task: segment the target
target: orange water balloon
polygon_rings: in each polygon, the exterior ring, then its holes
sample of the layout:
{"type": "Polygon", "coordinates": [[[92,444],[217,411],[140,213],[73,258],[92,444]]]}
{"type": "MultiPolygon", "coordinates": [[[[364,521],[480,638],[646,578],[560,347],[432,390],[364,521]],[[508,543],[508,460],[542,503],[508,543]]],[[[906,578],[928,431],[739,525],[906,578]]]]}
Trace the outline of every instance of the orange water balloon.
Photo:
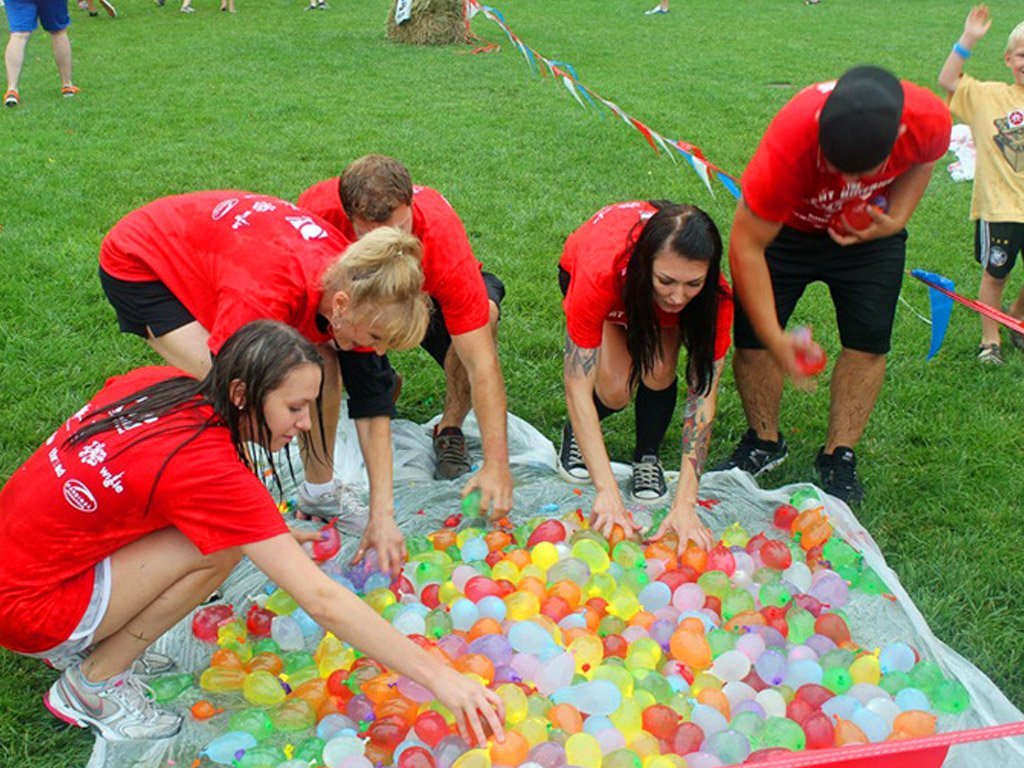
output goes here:
{"type": "Polygon", "coordinates": [[[553,727],[558,728],[569,734],[580,733],[583,729],[583,721],[580,712],[573,706],[566,703],[553,706],[548,712],[547,716],[553,727]]]}
{"type": "Polygon", "coordinates": [[[482,679],[488,685],[494,680],[495,672],[493,663],[488,657],[481,654],[466,654],[457,658],[454,662],[453,666],[458,670],[462,672],[476,675],[482,679]]]}
{"type": "Polygon", "coordinates": [[[844,746],[850,744],[864,744],[869,743],[869,739],[863,731],[855,724],[851,721],[845,720],[838,716],[834,716],[837,723],[835,729],[835,746],[844,746]]]}
{"type": "Polygon", "coordinates": [[[687,630],[681,625],[673,634],[670,639],[670,650],[673,657],[678,661],[696,671],[704,670],[711,666],[712,660],[712,654],[709,644],[703,635],[687,630]]]}
{"type": "Polygon", "coordinates": [[[727,721],[731,719],[731,710],[728,698],[720,689],[712,688],[702,688],[697,695],[698,702],[712,707],[720,712],[727,721]]]}
{"type": "Polygon", "coordinates": [[[485,635],[492,634],[502,634],[503,630],[501,623],[494,619],[485,617],[480,619],[472,625],[466,637],[468,643],[476,639],[485,635]]]}
{"type": "Polygon", "coordinates": [[[514,731],[506,731],[504,742],[493,741],[490,746],[490,758],[493,765],[513,767],[518,766],[526,762],[530,744],[524,736],[514,731]]]}
{"type": "Polygon", "coordinates": [[[679,559],[681,564],[689,566],[699,573],[703,573],[706,569],[707,565],[707,552],[697,545],[691,542],[687,545],[679,559]]]}
{"type": "Polygon", "coordinates": [[[217,708],[208,700],[202,699],[193,704],[190,710],[192,717],[197,720],[206,720],[224,711],[223,709],[217,708]]]}
{"type": "Polygon", "coordinates": [[[910,738],[933,735],[936,730],[937,716],[927,712],[916,710],[907,710],[897,715],[893,722],[891,738],[910,738]]]}

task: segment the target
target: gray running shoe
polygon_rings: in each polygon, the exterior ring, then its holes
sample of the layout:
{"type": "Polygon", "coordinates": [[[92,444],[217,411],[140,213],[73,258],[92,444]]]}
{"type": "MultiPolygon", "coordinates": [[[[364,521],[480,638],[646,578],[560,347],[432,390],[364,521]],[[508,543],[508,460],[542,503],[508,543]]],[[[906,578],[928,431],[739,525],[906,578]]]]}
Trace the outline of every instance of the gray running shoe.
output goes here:
{"type": "Polygon", "coordinates": [[[1002,365],[1004,362],[1001,352],[1000,344],[983,344],[978,346],[977,359],[979,363],[995,365],[1002,365]]]}
{"type": "MultiPolygon", "coordinates": [[[[175,660],[148,647],[140,657],[136,659],[132,666],[132,672],[136,675],[147,677],[166,674],[177,668],[175,660]]],[[[68,656],[54,657],[46,657],[42,660],[50,667],[59,671],[63,671],[80,664],[89,656],[89,650],[68,656]]]]}
{"type": "Polygon", "coordinates": [[[344,532],[361,533],[366,529],[369,515],[368,507],[364,504],[357,493],[350,488],[335,480],[333,490],[312,498],[307,494],[304,485],[300,485],[297,494],[298,510],[308,516],[336,522],[337,527],[344,532]]]}
{"type": "Polygon", "coordinates": [[[134,739],[163,739],[178,734],[182,722],[180,716],[157,709],[152,703],[152,691],[130,672],[115,677],[100,689],[87,685],[82,674],[80,664],[66,670],[44,696],[44,704],[50,712],[63,721],[80,727],[93,726],[104,738],[114,741],[134,739]]]}
{"type": "Polygon", "coordinates": [[[754,429],[748,429],[744,434],[734,449],[730,457],[712,467],[710,471],[726,471],[734,468],[738,468],[756,477],[777,467],[784,462],[788,454],[788,449],[784,438],[780,432],[778,441],[768,441],[759,439],[754,429]]]}

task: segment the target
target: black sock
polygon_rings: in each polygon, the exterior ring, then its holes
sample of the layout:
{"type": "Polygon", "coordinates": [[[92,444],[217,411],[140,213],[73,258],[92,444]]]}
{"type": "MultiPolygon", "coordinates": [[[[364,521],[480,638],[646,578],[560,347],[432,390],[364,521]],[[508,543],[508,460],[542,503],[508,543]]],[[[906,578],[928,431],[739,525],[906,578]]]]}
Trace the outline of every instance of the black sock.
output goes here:
{"type": "Polygon", "coordinates": [[[593,400],[597,413],[599,421],[602,421],[609,416],[623,410],[620,408],[612,408],[604,404],[600,399],[594,390],[593,396],[593,400]]]}
{"type": "Polygon", "coordinates": [[[640,381],[637,391],[635,408],[636,426],[636,446],[633,460],[638,462],[643,455],[657,455],[662,441],[672,418],[677,401],[678,387],[678,378],[670,386],[662,390],[651,390],[640,381]]]}

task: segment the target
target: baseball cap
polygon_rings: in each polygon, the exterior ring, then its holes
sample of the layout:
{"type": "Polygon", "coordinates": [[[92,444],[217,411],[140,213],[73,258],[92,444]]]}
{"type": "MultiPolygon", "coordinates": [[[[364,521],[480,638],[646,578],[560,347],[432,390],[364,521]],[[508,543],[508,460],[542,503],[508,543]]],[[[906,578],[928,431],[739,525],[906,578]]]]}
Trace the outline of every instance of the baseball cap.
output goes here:
{"type": "Polygon", "coordinates": [[[889,156],[898,137],[904,102],[903,89],[898,79],[891,73],[879,67],[865,65],[852,68],[840,77],[824,104],[819,116],[819,145],[826,159],[839,170],[848,173],[863,172],[878,166],[889,156]]]}

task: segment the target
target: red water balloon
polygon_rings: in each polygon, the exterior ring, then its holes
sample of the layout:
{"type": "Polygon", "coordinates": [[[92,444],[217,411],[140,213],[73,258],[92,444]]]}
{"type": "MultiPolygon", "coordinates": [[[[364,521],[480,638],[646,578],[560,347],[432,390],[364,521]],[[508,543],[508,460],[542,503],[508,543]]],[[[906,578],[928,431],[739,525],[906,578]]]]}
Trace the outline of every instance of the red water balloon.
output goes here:
{"type": "Polygon", "coordinates": [[[436,768],[436,763],[430,752],[422,747],[418,746],[413,746],[407,748],[402,751],[397,763],[398,768],[436,768]]]}
{"type": "Polygon", "coordinates": [[[765,566],[777,570],[784,570],[792,564],[792,555],[788,547],[783,541],[777,540],[769,540],[764,543],[760,550],[760,557],[765,566]]]}
{"type": "Polygon", "coordinates": [[[789,504],[782,504],[776,508],[773,518],[774,525],[787,533],[791,533],[791,526],[793,521],[800,512],[795,507],[789,504]]]}
{"type": "Polygon", "coordinates": [[[337,528],[333,524],[329,524],[322,527],[319,531],[321,539],[312,544],[312,555],[314,560],[318,562],[323,562],[331,558],[339,552],[341,545],[340,535],[337,528]]]}
{"type": "Polygon", "coordinates": [[[729,548],[720,543],[708,552],[707,570],[720,571],[730,576],[735,572],[736,566],[735,557],[729,548]]]}
{"type": "Polygon", "coordinates": [[[680,722],[680,715],[674,710],[664,705],[654,704],[643,710],[642,717],[643,729],[659,739],[668,740],[674,736],[680,722]]]}
{"type": "Polygon", "coordinates": [[[806,748],[811,749],[824,749],[833,747],[835,743],[835,729],[830,718],[821,711],[814,711],[800,723],[806,738],[806,748]]]}
{"type": "Polygon", "coordinates": [[[558,543],[566,540],[566,531],[564,526],[559,520],[546,520],[538,525],[531,534],[527,542],[527,548],[531,548],[539,543],[544,542],[558,543]]]}
{"type": "Polygon", "coordinates": [[[246,625],[249,635],[257,637],[269,637],[271,633],[271,623],[276,614],[255,604],[248,610],[246,625]]]}
{"type": "Polygon", "coordinates": [[[229,621],[234,618],[234,613],[231,605],[221,604],[214,604],[198,609],[193,617],[192,624],[192,631],[194,636],[201,641],[211,643],[217,642],[218,629],[220,625],[229,621]]]}
{"type": "Polygon", "coordinates": [[[672,738],[672,752],[679,755],[685,755],[699,751],[701,746],[704,742],[705,736],[703,729],[694,723],[690,722],[681,722],[672,738]]]}
{"type": "Polygon", "coordinates": [[[414,730],[418,738],[428,745],[434,747],[446,736],[451,732],[448,723],[440,713],[432,710],[427,710],[418,716],[414,725],[414,730]]]}
{"type": "Polygon", "coordinates": [[[795,693],[795,697],[805,701],[816,709],[820,709],[823,703],[834,697],[835,694],[830,690],[822,685],[812,683],[808,683],[799,687],[795,693]]]}

